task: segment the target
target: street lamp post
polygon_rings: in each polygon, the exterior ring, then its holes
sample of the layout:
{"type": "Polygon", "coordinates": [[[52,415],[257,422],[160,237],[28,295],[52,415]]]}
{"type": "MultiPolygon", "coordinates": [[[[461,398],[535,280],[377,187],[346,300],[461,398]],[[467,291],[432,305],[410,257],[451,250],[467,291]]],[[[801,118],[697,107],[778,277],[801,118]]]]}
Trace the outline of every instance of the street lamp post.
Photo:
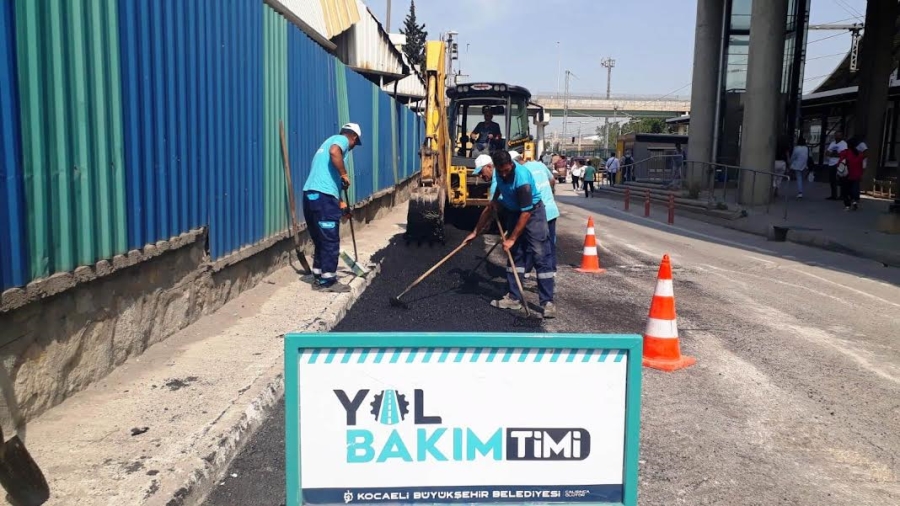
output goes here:
{"type": "Polygon", "coordinates": [[[565,142],[567,130],[568,112],[569,84],[569,77],[572,76],[577,79],[577,75],[566,69],[565,90],[564,106],[563,141],[565,142]]]}
{"type": "MultiPolygon", "coordinates": [[[[606,99],[609,100],[611,96],[611,71],[615,64],[615,60],[611,58],[607,57],[601,61],[601,65],[607,69],[607,80],[606,99]]],[[[609,134],[608,116],[604,121],[605,126],[604,145],[604,149],[608,151],[609,148],[608,143],[609,137],[608,132],[609,134]]]]}

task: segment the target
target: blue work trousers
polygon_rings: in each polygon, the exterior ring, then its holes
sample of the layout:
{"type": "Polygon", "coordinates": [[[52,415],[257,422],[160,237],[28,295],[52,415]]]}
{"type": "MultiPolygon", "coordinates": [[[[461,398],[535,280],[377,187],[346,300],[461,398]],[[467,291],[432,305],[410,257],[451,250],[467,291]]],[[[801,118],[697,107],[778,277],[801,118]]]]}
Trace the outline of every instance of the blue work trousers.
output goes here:
{"type": "Polygon", "coordinates": [[[341,212],[339,200],[334,196],[314,191],[305,191],[303,201],[303,211],[310,235],[315,247],[313,267],[314,275],[321,278],[320,284],[329,285],[336,282],[336,276],[340,246],[340,228],[341,212]]]}
{"type": "MultiPolygon", "coordinates": [[[[549,254],[551,258],[550,262],[552,267],[553,272],[557,272],[557,255],[556,251],[557,247],[556,226],[557,218],[548,221],[548,227],[550,239],[551,249],[549,254]]],[[[525,272],[530,273],[534,268],[535,264],[533,255],[527,254],[526,261],[525,272]]]]}
{"type": "MultiPolygon", "coordinates": [[[[555,271],[552,264],[552,252],[553,248],[550,237],[549,227],[546,217],[546,210],[542,204],[538,204],[533,210],[523,232],[511,250],[515,266],[507,266],[509,291],[513,298],[519,301],[524,301],[523,297],[516,283],[514,272],[517,272],[521,280],[526,270],[526,260],[532,257],[537,274],[539,301],[541,305],[554,300],[555,271]]],[[[505,225],[505,233],[512,234],[521,213],[511,212],[506,214],[505,225]]]]}

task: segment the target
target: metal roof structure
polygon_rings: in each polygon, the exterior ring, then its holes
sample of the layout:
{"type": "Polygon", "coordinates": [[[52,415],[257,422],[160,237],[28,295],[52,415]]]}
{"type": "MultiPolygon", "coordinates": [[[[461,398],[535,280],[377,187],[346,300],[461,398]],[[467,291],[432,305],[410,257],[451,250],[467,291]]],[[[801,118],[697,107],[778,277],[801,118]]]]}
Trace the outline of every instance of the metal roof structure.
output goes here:
{"type": "MultiPolygon", "coordinates": [[[[823,81],[812,93],[815,94],[822,92],[857,87],[859,84],[859,72],[850,72],[850,65],[851,55],[849,51],[832,72],[830,76],[823,81]]],[[[893,40],[892,52],[893,58],[893,68],[897,69],[900,62],[900,17],[898,17],[895,26],[895,32],[893,40]]],[[[860,48],[865,37],[865,31],[862,32],[860,43],[860,48]]]]}
{"type": "Polygon", "coordinates": [[[337,46],[330,40],[347,30],[360,20],[360,11],[357,0],[265,0],[266,3],[304,31],[308,36],[329,52],[334,52],[337,46]]]}
{"type": "Polygon", "coordinates": [[[356,7],[360,14],[359,19],[347,30],[332,38],[332,42],[337,46],[335,53],[346,65],[371,79],[375,78],[389,82],[393,82],[409,75],[410,68],[404,60],[401,52],[395,46],[390,37],[376,17],[366,5],[360,0],[340,0],[355,2],[356,7]]]}

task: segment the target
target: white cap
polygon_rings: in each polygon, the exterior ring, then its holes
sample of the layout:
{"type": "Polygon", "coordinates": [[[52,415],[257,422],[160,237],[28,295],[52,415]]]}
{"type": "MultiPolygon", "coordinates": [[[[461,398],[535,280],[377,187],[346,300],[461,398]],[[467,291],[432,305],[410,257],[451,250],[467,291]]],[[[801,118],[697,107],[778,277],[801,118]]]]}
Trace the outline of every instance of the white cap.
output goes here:
{"type": "Polygon", "coordinates": [[[521,153],[518,152],[514,150],[512,150],[508,152],[512,160],[514,161],[522,157],[521,153]]]}
{"type": "Polygon", "coordinates": [[[341,130],[348,130],[354,132],[358,138],[357,145],[362,145],[361,130],[358,124],[354,123],[345,123],[341,128],[341,130]]]}
{"type": "Polygon", "coordinates": [[[860,142],[857,146],[857,151],[862,152],[866,151],[868,148],[865,142],[860,142]]]}
{"type": "Polygon", "coordinates": [[[476,158],[475,163],[475,168],[474,175],[478,175],[481,171],[484,166],[489,165],[493,163],[492,157],[486,154],[481,154],[476,158]]]}

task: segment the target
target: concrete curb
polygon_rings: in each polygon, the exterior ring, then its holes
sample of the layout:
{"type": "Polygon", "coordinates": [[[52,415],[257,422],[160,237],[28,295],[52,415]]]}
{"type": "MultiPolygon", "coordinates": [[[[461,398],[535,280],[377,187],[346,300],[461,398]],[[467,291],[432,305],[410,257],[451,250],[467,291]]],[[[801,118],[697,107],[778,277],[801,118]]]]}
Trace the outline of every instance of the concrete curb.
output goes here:
{"type": "MultiPolygon", "coordinates": [[[[163,498],[166,506],[192,506],[201,504],[212,489],[218,478],[282,399],[284,392],[284,372],[278,374],[265,385],[262,392],[250,401],[239,421],[234,425],[220,441],[217,450],[203,459],[204,466],[194,470],[182,486],[170,497],[163,498]]],[[[318,329],[309,329],[318,332],[329,332],[343,319],[347,312],[381,272],[381,263],[371,266],[368,276],[355,278],[350,284],[352,290],[348,295],[335,302],[335,312],[326,319],[317,319],[318,329]]],[[[279,363],[272,367],[282,368],[283,364],[279,363]]]]}

